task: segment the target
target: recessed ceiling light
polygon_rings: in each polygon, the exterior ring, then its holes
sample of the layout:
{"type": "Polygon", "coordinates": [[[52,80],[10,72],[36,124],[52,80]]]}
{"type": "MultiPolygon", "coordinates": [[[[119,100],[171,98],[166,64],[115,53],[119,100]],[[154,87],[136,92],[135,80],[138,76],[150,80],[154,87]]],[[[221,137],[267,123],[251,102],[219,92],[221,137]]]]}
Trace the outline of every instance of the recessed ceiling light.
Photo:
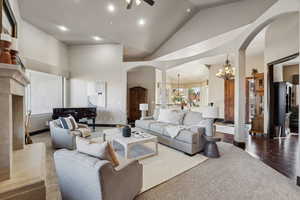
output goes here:
{"type": "Polygon", "coordinates": [[[68,31],[69,29],[66,27],[62,25],[58,25],[57,27],[59,27],[57,28],[64,32],[68,31]]]}
{"type": "Polygon", "coordinates": [[[185,10],[189,13],[191,12],[191,8],[187,8],[189,9],[185,10]]]}
{"type": "Polygon", "coordinates": [[[140,26],[144,26],[146,23],[145,19],[141,18],[143,19],[139,19],[138,22],[138,23],[140,26]]]}
{"type": "Polygon", "coordinates": [[[114,12],[115,11],[115,7],[111,2],[109,5],[108,3],[107,10],[110,12],[114,12]]]}
{"type": "Polygon", "coordinates": [[[96,41],[100,41],[104,39],[100,38],[102,37],[96,36],[91,37],[96,41]]]}

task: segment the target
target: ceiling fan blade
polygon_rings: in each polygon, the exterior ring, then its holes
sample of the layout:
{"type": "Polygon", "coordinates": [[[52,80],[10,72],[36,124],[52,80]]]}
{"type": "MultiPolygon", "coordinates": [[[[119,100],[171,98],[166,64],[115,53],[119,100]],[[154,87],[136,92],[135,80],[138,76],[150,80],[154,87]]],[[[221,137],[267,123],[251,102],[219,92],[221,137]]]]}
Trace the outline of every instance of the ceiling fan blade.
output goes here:
{"type": "Polygon", "coordinates": [[[127,9],[131,9],[133,4],[133,0],[132,0],[128,3],[127,4],[127,9]]]}
{"type": "Polygon", "coordinates": [[[155,4],[155,1],[153,0],[142,0],[152,6],[155,4]]]}

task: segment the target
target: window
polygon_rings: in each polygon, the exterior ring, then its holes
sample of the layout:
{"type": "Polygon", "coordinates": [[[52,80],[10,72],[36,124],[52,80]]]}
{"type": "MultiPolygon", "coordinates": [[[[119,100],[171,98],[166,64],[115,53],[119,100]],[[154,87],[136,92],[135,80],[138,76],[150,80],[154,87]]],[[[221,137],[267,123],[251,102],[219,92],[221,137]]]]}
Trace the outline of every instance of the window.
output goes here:
{"type": "Polygon", "coordinates": [[[28,70],[27,69],[26,73],[29,78],[31,83],[26,89],[26,102],[27,110],[32,112],[32,114],[41,114],[52,113],[53,108],[59,107],[63,107],[63,77],[61,76],[40,72],[28,70]]]}

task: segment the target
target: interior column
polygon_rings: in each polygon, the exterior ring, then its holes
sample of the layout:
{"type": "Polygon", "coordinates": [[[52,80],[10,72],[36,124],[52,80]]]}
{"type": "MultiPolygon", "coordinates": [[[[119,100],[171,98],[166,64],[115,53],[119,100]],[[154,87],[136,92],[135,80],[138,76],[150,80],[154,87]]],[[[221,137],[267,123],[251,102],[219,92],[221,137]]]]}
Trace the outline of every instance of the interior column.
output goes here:
{"type": "Polygon", "coordinates": [[[245,77],[246,59],[246,55],[245,50],[239,50],[235,55],[236,60],[235,65],[236,65],[235,76],[235,97],[234,118],[235,130],[234,141],[234,145],[239,147],[243,149],[245,149],[246,140],[245,119],[245,105],[246,101],[245,96],[245,77]]]}
{"type": "Polygon", "coordinates": [[[167,85],[166,87],[167,75],[166,70],[162,70],[162,82],[161,97],[161,107],[163,108],[167,108],[167,85]]]}

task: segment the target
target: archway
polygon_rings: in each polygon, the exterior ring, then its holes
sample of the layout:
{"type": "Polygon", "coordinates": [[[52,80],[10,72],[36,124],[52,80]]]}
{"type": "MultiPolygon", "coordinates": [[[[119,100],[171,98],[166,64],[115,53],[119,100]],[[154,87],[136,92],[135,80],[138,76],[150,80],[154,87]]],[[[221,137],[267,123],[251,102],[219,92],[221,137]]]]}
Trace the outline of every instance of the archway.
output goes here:
{"type": "MultiPolygon", "coordinates": [[[[248,33],[241,37],[240,43],[237,45],[236,52],[236,66],[239,66],[236,68],[235,91],[235,145],[240,147],[245,148],[246,135],[245,126],[245,93],[244,95],[245,87],[245,78],[246,56],[246,51],[249,45],[261,30],[262,30],[267,26],[276,20],[287,15],[299,12],[298,11],[297,8],[293,8],[278,10],[278,6],[283,1],[279,1],[278,5],[273,6],[276,8],[271,9],[267,14],[259,19],[249,28],[248,33]]],[[[264,130],[266,130],[269,118],[268,117],[269,108],[268,99],[269,94],[268,83],[268,72],[269,71],[265,70],[264,77],[264,84],[267,89],[265,89],[265,93],[264,110],[265,126],[264,130]]]]}
{"type": "Polygon", "coordinates": [[[127,109],[128,123],[132,123],[141,117],[141,112],[139,106],[141,104],[148,104],[148,109],[147,111],[148,115],[152,115],[154,111],[155,107],[158,102],[158,95],[160,95],[158,82],[162,81],[161,80],[160,75],[160,70],[153,66],[144,65],[140,65],[132,68],[126,71],[127,75],[127,109]]]}

